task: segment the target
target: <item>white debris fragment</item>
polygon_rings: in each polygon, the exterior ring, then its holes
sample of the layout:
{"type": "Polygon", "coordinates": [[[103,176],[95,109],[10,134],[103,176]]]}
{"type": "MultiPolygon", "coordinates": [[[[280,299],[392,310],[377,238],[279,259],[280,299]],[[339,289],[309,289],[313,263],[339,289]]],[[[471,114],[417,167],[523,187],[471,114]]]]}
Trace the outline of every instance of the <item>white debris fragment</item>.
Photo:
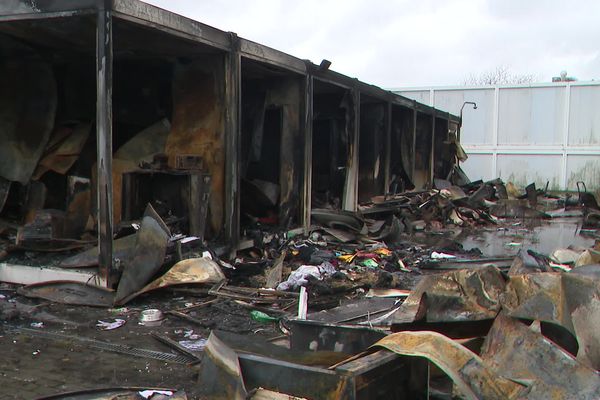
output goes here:
{"type": "Polygon", "coordinates": [[[149,399],[153,396],[157,394],[168,396],[171,396],[175,393],[173,391],[163,390],[144,390],[137,393],[145,399],[149,399]]]}
{"type": "Polygon", "coordinates": [[[431,253],[431,259],[452,259],[457,257],[454,255],[439,252],[435,252],[435,251],[431,253]]]}
{"type": "Polygon", "coordinates": [[[122,326],[126,323],[126,320],[122,319],[116,319],[113,321],[106,321],[98,320],[96,326],[97,327],[101,330],[113,330],[118,328],[122,326]]]}

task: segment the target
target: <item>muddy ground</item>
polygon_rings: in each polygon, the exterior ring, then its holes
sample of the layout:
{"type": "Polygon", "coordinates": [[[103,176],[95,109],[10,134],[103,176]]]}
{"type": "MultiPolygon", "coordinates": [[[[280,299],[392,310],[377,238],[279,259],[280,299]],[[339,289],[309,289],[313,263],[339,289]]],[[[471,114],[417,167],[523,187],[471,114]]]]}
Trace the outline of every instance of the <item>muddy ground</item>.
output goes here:
{"type": "MultiPolygon", "coordinates": [[[[201,297],[166,291],[131,302],[126,308],[111,310],[81,306],[76,307],[23,298],[11,290],[1,290],[4,298],[0,300],[5,320],[1,325],[0,342],[4,366],[0,375],[1,399],[32,399],[52,394],[94,388],[117,387],[156,387],[184,389],[190,398],[196,398],[198,390],[197,366],[171,361],[165,361],[99,349],[80,339],[87,338],[137,349],[147,349],[176,356],[181,354],[155,339],[151,334],[157,333],[178,341],[189,339],[184,336],[194,334],[206,340],[212,328],[268,338],[280,335],[271,324],[258,323],[249,318],[248,310],[235,306],[226,300],[189,314],[204,323],[204,327],[168,315],[159,326],[145,326],[140,324],[138,318],[141,310],[151,308],[171,309],[184,307],[186,303],[194,303],[202,301],[201,297]],[[118,318],[126,320],[126,324],[114,330],[102,331],[95,326],[99,320],[110,321],[118,318]],[[61,337],[37,336],[57,332],[61,337]]],[[[197,352],[199,358],[203,352],[197,352]]]]}

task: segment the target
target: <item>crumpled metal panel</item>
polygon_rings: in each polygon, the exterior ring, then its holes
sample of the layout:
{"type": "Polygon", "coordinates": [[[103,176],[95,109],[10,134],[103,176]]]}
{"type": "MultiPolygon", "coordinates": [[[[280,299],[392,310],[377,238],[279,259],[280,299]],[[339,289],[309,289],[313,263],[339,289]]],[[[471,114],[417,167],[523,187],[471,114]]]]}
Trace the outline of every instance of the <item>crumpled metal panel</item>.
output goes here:
{"type": "Polygon", "coordinates": [[[586,399],[597,399],[600,392],[600,376],[592,369],[579,362],[555,344],[543,336],[539,331],[539,322],[528,326],[518,320],[501,314],[496,319],[483,345],[481,356],[496,371],[504,377],[517,381],[529,382],[531,385],[524,396],[529,399],[565,399],[569,398],[586,399]]]}
{"type": "Polygon", "coordinates": [[[199,375],[199,381],[202,382],[201,392],[207,395],[207,398],[228,400],[233,399],[237,400],[246,399],[248,394],[245,387],[238,356],[234,350],[229,347],[218,338],[214,332],[211,333],[204,349],[204,356],[199,375]]]}
{"type": "Polygon", "coordinates": [[[391,324],[407,323],[423,319],[428,322],[475,321],[495,318],[501,308],[500,297],[505,288],[505,282],[498,268],[491,266],[487,266],[482,268],[461,270],[440,274],[425,276],[407,298],[398,311],[391,316],[391,324]]]}
{"type": "Polygon", "coordinates": [[[47,62],[31,60],[20,62],[13,60],[9,63],[4,60],[0,62],[0,144],[0,176],[10,181],[14,181],[26,184],[30,179],[44,151],[54,125],[55,113],[57,105],[57,91],[55,79],[51,66],[47,62]]]}
{"type": "Polygon", "coordinates": [[[115,291],[101,287],[73,281],[49,281],[25,286],[18,289],[19,294],[27,297],[44,299],[54,302],[65,304],[104,307],[111,307],[113,304],[115,291]]]}
{"type": "MultiPolygon", "coordinates": [[[[98,266],[99,247],[95,246],[94,247],[64,259],[58,264],[59,267],[64,268],[85,268],[98,266]]],[[[113,259],[126,260],[130,258],[135,246],[136,240],[136,234],[122,237],[113,241],[113,259]]]]}
{"type": "Polygon", "coordinates": [[[523,390],[523,386],[500,376],[476,354],[444,335],[434,332],[424,331],[420,332],[401,332],[390,335],[377,342],[374,346],[382,347],[401,355],[419,357],[424,357],[435,364],[450,377],[464,398],[469,399],[516,399],[523,390]]]}
{"type": "Polygon", "coordinates": [[[225,276],[216,262],[207,258],[193,258],[180,261],[174,265],[163,275],[144,287],[144,288],[129,297],[131,298],[146,292],[169,286],[184,284],[217,283],[226,280],[225,276]]]}
{"type": "Polygon", "coordinates": [[[170,235],[170,231],[152,207],[148,204],[139,230],[136,235],[136,242],[134,251],[131,259],[126,262],[125,267],[118,286],[115,301],[116,304],[122,304],[128,299],[131,294],[144,287],[157,272],[163,264],[170,235]]]}
{"type": "Polygon", "coordinates": [[[141,393],[148,395],[156,394],[157,398],[163,398],[159,396],[161,392],[171,393],[173,394],[168,396],[168,400],[187,400],[188,398],[185,392],[173,389],[137,387],[138,388],[113,388],[91,389],[80,391],[59,394],[37,398],[36,400],[121,400],[138,400],[145,397],[141,397],[141,393]]]}
{"type": "Polygon", "coordinates": [[[34,179],[38,179],[49,170],[65,175],[77,160],[87,140],[91,130],[91,124],[86,124],[81,124],[72,129],[65,127],[56,129],[53,133],[46,147],[43,158],[39,162],[34,174],[34,179]]]}
{"type": "Polygon", "coordinates": [[[562,326],[576,337],[579,345],[577,359],[583,363],[595,369],[600,369],[600,334],[597,328],[600,324],[600,282],[592,277],[581,274],[575,272],[558,274],[554,273],[545,273],[511,276],[501,304],[509,316],[526,319],[543,321],[562,326]]]}

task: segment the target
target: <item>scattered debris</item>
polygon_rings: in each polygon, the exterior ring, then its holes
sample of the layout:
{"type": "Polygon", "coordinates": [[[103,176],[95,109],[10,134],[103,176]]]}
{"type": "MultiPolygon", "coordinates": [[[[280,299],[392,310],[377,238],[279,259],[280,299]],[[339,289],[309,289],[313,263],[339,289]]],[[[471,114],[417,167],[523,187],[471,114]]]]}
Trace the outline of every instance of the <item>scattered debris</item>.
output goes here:
{"type": "Polygon", "coordinates": [[[158,309],[146,309],[148,310],[143,310],[140,314],[139,318],[140,324],[147,326],[155,326],[160,325],[162,321],[165,317],[162,311],[158,309]]]}
{"type": "Polygon", "coordinates": [[[113,330],[121,327],[121,326],[125,325],[126,321],[127,320],[117,318],[116,319],[112,319],[111,321],[98,320],[96,327],[100,330],[113,330]]]}

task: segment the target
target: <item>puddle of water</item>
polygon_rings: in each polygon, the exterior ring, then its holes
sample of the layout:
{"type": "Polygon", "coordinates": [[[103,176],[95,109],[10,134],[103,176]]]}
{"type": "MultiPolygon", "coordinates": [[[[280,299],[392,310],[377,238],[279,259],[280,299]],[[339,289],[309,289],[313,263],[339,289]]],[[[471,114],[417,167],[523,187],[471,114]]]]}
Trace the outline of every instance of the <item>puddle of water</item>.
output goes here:
{"type": "Polygon", "coordinates": [[[594,237],[580,235],[581,219],[565,218],[547,221],[523,221],[518,225],[508,225],[501,229],[487,230],[469,233],[464,235],[465,237],[457,239],[467,251],[473,248],[479,248],[485,257],[496,257],[516,255],[520,248],[533,250],[542,254],[550,255],[555,250],[559,248],[565,248],[571,245],[578,247],[588,248],[594,246],[594,237]]]}

